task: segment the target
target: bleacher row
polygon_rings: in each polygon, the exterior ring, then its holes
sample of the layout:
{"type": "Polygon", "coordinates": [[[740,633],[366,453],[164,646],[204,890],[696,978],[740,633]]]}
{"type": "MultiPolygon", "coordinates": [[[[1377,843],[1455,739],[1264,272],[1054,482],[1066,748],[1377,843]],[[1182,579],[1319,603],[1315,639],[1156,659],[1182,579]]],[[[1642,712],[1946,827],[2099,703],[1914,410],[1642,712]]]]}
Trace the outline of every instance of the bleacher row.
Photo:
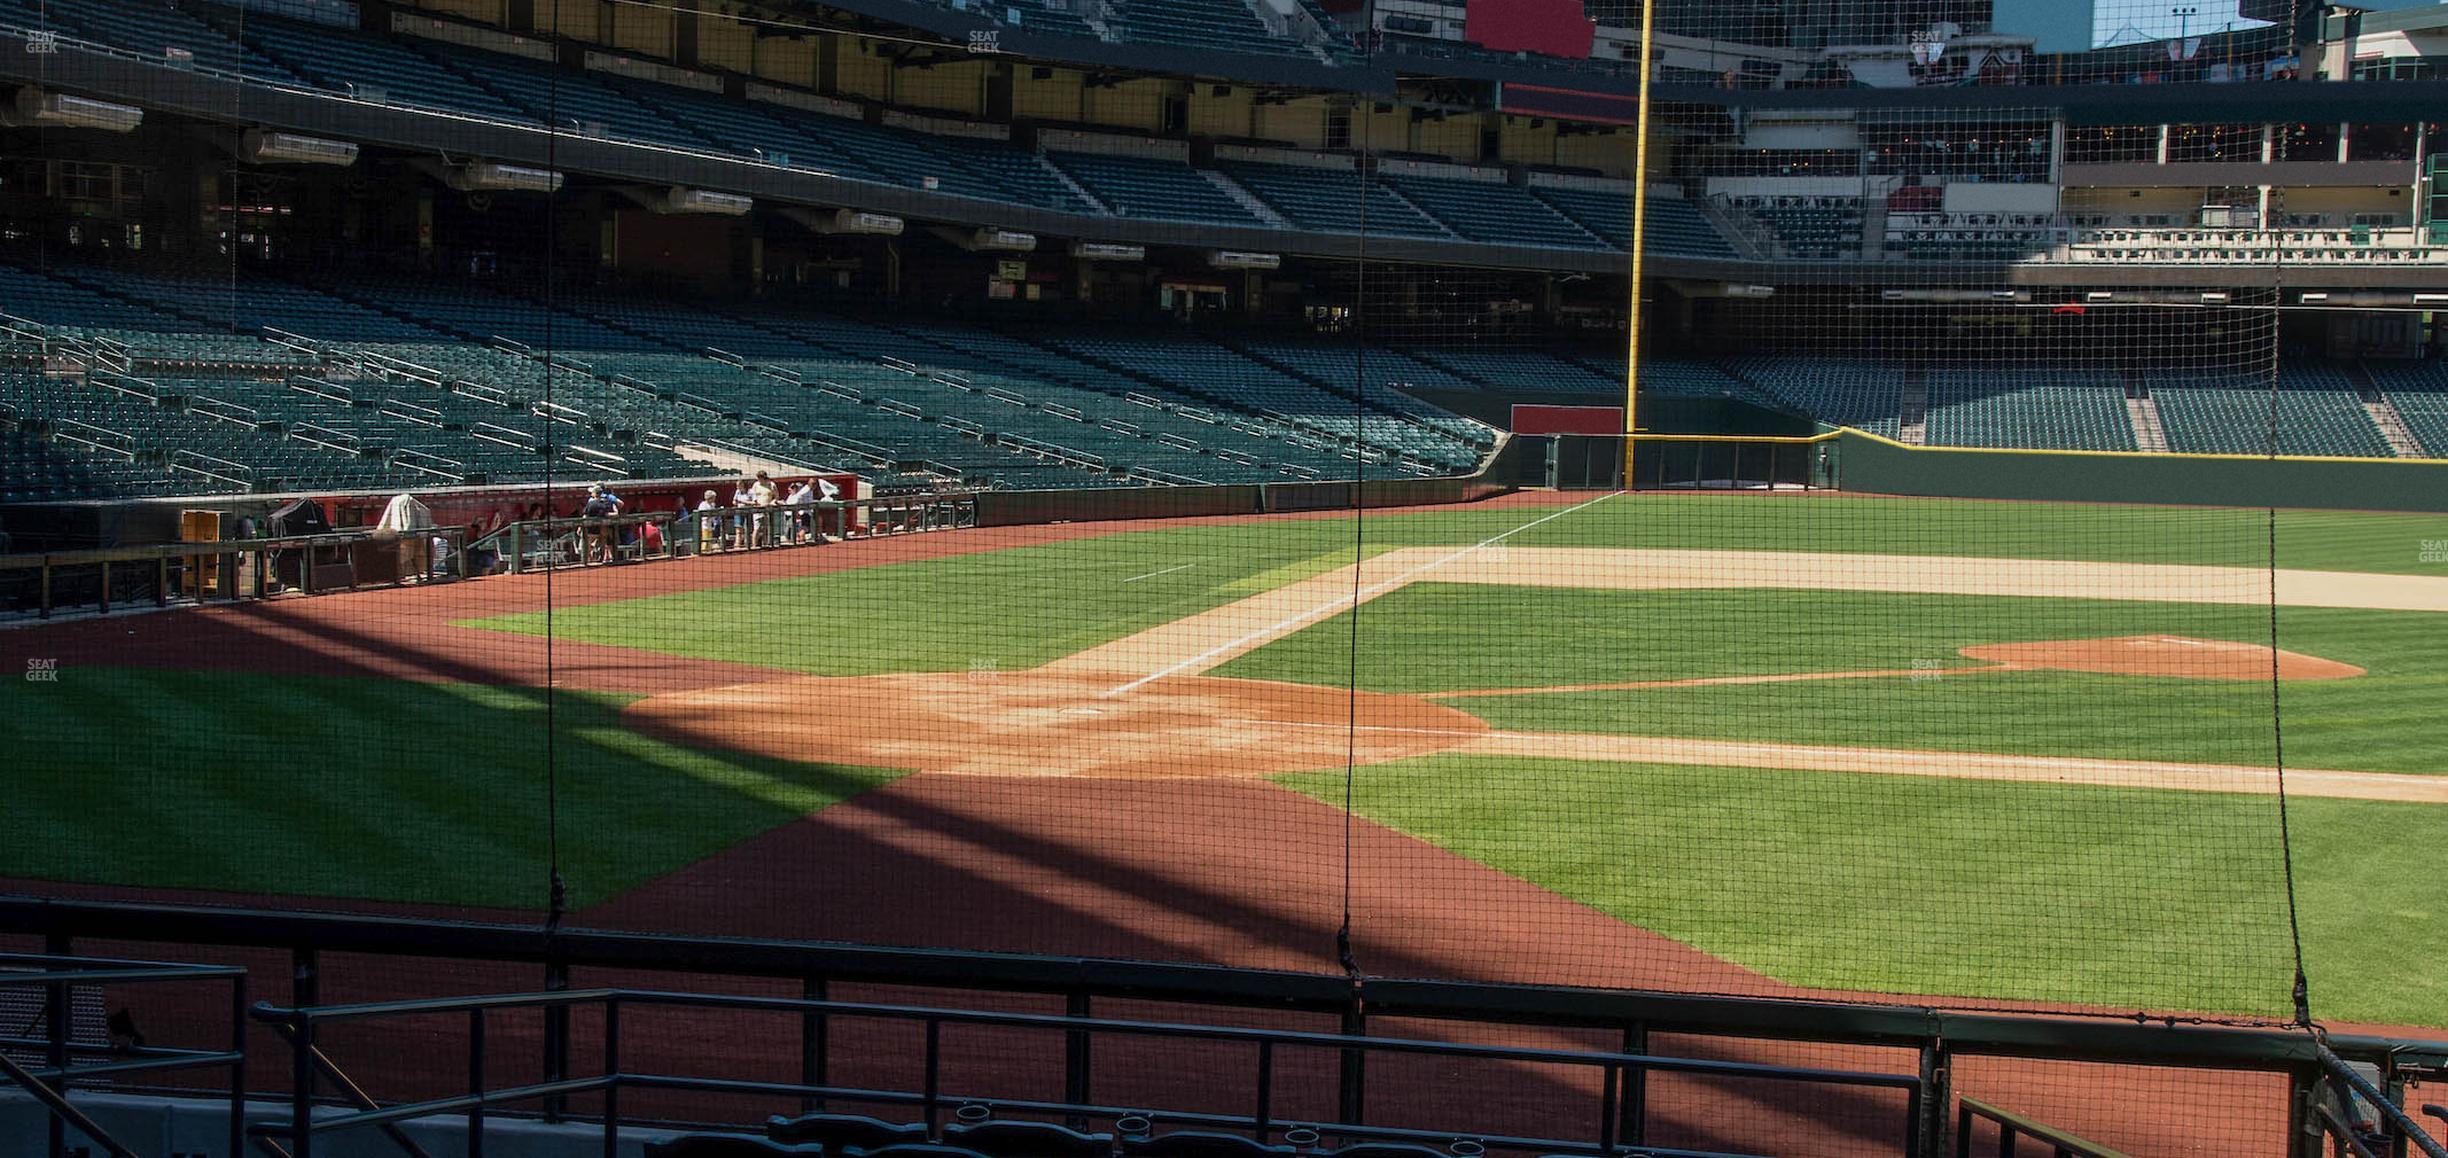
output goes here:
{"type": "Polygon", "coordinates": [[[11,500],[255,490],[365,489],[568,478],[697,477],[717,458],[1012,489],[1447,475],[1473,472],[1496,444],[1493,431],[1392,390],[1399,376],[1429,373],[1387,354],[1361,379],[1348,348],[1087,330],[1025,335],[975,325],[875,320],[603,294],[563,296],[553,304],[465,282],[369,273],[330,273],[314,283],[69,264],[39,272],[0,264],[0,309],[13,319],[0,337],[0,428],[17,434],[0,489],[11,500]]]}
{"type": "MultiPolygon", "coordinates": [[[[309,87],[389,104],[559,128],[571,132],[755,160],[858,180],[1076,214],[1255,228],[1277,227],[1228,191],[1235,187],[1300,229],[1356,233],[1364,221],[1368,231],[1389,236],[1601,251],[1623,248],[1629,236],[1630,193],[1624,188],[1551,188],[1450,176],[1387,176],[1367,183],[1348,167],[1239,163],[1201,169],[1179,160],[1025,148],[1007,141],[923,132],[766,100],[744,99],[411,36],[380,36],[187,0],[0,0],[0,26],[47,31],[161,60],[173,49],[192,54],[192,63],[276,84],[309,87]]],[[[1735,253],[1693,205],[1663,195],[1652,199],[1657,252],[1730,259],[1735,253]]],[[[1135,36],[1180,34],[1195,44],[1207,4],[1232,9],[1261,34],[1265,31],[1237,0],[1199,0],[1198,4],[1143,3],[1116,10],[1135,36]]]]}
{"type": "MultiPolygon", "coordinates": [[[[2266,376],[2185,369],[2120,370],[2081,366],[1983,366],[1976,369],[1924,369],[1888,360],[1788,355],[1744,355],[1718,359],[1659,356],[1646,358],[1640,387],[1650,394],[1733,398],[1895,438],[1903,428],[1906,384],[1918,379],[1924,390],[1925,445],[1944,446],[2134,451],[2139,447],[2125,391],[2138,384],[2155,406],[2169,451],[2182,453],[2267,454],[2274,406],[2278,453],[2299,456],[2398,457],[2347,371],[2338,364],[2300,357],[2283,360],[2274,397],[2266,376]]],[[[2448,457],[2448,364],[2432,361],[2365,363],[2382,399],[2396,410],[2426,457],[2448,457]]],[[[1515,388],[1607,396],[1620,393],[1621,359],[1492,352],[1469,356],[1484,376],[1515,388]]],[[[1449,361],[1462,355],[1425,352],[1419,356],[1449,361]]]]}

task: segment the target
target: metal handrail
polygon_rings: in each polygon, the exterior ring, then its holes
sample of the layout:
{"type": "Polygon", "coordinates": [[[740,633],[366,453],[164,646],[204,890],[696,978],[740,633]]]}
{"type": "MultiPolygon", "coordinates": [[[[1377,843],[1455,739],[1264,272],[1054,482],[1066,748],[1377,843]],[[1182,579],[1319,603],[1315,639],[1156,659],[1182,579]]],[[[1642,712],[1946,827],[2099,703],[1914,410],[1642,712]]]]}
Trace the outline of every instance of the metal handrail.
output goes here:
{"type": "Polygon", "coordinates": [[[71,1088],[82,1079],[209,1068],[227,1069],[228,1153],[242,1153],[245,1141],[247,992],[248,972],[243,966],[193,965],[44,954],[0,953],[0,963],[25,968],[26,972],[0,974],[0,987],[42,987],[45,991],[42,1039],[36,1043],[13,1039],[9,1044],[41,1045],[45,1054],[41,1065],[26,1065],[0,1050],[0,1088],[18,1086],[43,1109],[48,1135],[48,1154],[67,1153],[67,1130],[74,1129],[112,1158],[137,1158],[135,1152],[68,1100],[71,1088]],[[84,985],[161,983],[193,983],[201,980],[229,983],[229,1048],[218,1050],[170,1046],[110,1048],[116,1060],[78,1064],[75,1056],[99,1052],[95,1047],[70,1041],[70,987],[84,985]]]}
{"type": "Polygon", "coordinates": [[[2052,1148],[2053,1158],[2128,1158],[2124,1153],[2089,1141],[2069,1132],[2055,1128],[1965,1095],[1959,1098],[1955,1153],[1958,1158],[1970,1158],[1972,1126],[1976,1118],[1995,1122],[2000,1132],[1998,1146],[2001,1153],[2014,1153],[2018,1136],[2027,1136],[2052,1148]]]}
{"type": "Polygon", "coordinates": [[[1105,1117],[1131,1112],[1088,1102],[1084,1083],[1068,1083],[1065,1102],[1022,1101],[953,1095],[942,1090],[943,1030],[946,1025],[1046,1031],[1078,1043],[1095,1035],[1237,1043],[1254,1047],[1254,1113],[1156,1115],[1249,1129],[1261,1138],[1289,1128],[1316,1128],[1355,1138],[1414,1139],[1448,1136],[1422,1130],[1367,1125],[1356,1119],[1316,1123],[1274,1116],[1277,1054],[1282,1049],[1324,1049],[1350,1058],[1375,1053],[1598,1069],[1601,1075],[1597,1143],[1571,1139],[1506,1139],[1509,1143],[1554,1152],[1614,1154],[1633,1082],[1657,1073],[1844,1086],[1904,1092],[1906,1152],[1918,1152],[1930,1082],[1925,1076],[1616,1052],[1491,1045],[1339,1033],[978,1010],[780,997],[607,988],[282,1008],[263,1002],[249,1012],[256,1021],[279,1026],[297,1053],[289,1126],[258,1126],[259,1137],[285,1133],[299,1158],[308,1158],[315,1135],[464,1111],[472,1137],[481,1130],[486,1107],[599,1091],[603,1094],[602,1125],[607,1152],[617,1145],[621,1119],[617,1093],[628,1086],[845,1098],[919,1106],[931,1134],[946,1103],[1105,1117]],[[635,1006],[780,1013],[820,1022],[845,1017],[919,1024],[925,1029],[922,1092],[855,1089],[807,1079],[796,1083],[744,1081],[630,1072],[620,1064],[622,1011],[635,1006]],[[315,1114],[313,1044],[317,1027],[328,1023],[466,1014],[468,1093],[347,1114],[315,1114]],[[591,1077],[567,1078],[557,1069],[540,1082],[495,1089],[485,1081],[487,1019],[495,1012],[535,1010],[559,1017],[580,1006],[602,1008],[601,1069],[591,1077]]]}
{"type": "Polygon", "coordinates": [[[2394,1100],[2385,1095],[2335,1053],[2326,1043],[2316,1043],[2317,1055],[2330,1080],[2341,1084],[2378,1109],[2399,1137],[2412,1144],[2430,1158],[2448,1158],[2448,1147],[2432,1136],[2394,1100]]]}

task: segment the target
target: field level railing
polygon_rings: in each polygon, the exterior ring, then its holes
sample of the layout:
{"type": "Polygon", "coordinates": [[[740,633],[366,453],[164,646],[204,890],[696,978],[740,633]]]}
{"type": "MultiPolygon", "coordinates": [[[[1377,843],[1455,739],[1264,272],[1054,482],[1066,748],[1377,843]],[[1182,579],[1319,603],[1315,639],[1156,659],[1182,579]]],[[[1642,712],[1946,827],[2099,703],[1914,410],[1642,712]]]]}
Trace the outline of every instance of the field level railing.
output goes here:
{"type": "MultiPolygon", "coordinates": [[[[1953,1068],[1960,1058],[2005,1058],[2279,1075],[2285,1077],[2284,1137],[2267,1138],[2268,1149],[2298,1158],[2319,1158],[2324,1136],[2318,1108],[2330,1087],[2329,1057],[2369,1070],[2364,1097],[2401,1105],[2409,1083],[2448,1080],[2448,1042],[2187,1023],[2183,1020],[1984,1013],[1896,1003],[1834,1002],[1440,980],[1413,980],[1142,961],[597,930],[550,923],[512,924],[202,906],[0,896],[0,933],[42,936],[50,952],[69,953],[79,938],[166,946],[191,954],[208,949],[281,951],[289,955],[289,1009],[316,1007],[329,975],[359,994],[370,983],[431,971],[437,961],[534,966],[543,992],[570,991],[573,969],[608,969],[679,976],[789,981],[810,1001],[825,1001],[836,984],[889,985],[897,994],[936,992],[947,1005],[987,992],[1059,999],[1067,1018],[1094,1018],[1100,1002],[1167,1003],[1222,1020],[1255,1012],[1333,1016],[1341,1036],[1366,1037],[1375,1019],[1425,1020],[1462,1026],[1598,1030],[1624,1054],[1646,1056],[1655,1035],[1883,1047],[1913,1051],[1922,1088],[1918,1158],[1951,1153],[1954,1121],[1953,1068]]],[[[1621,1147],[1644,1147],[1649,1137],[1645,1070],[1626,1068],[1616,1137],[1621,1147]]],[[[549,1080],[568,1080],[573,1039],[568,1018],[546,1013],[539,1070],[549,1080]]],[[[800,1017],[800,1086],[825,1087],[826,1018],[800,1017]]],[[[1370,1072],[1366,1051],[1353,1051],[1338,1068],[1338,1117],[1359,1121],[1370,1072]]],[[[1086,1081],[1088,1057],[1076,1051],[1064,1061],[1067,1080],[1086,1081]]]]}
{"type": "MultiPolygon", "coordinates": [[[[895,1105],[914,1108],[931,1136],[941,1127],[947,1111],[1049,1115],[1108,1122],[1124,1119],[1245,1131],[1262,1144],[1295,1130],[1359,1141],[1454,1142],[1454,1132],[1368,1124],[1364,1119],[1314,1120],[1278,1114],[1287,1078],[1277,1059],[1294,1049],[1345,1058],[1396,1055],[1430,1057],[1456,1070],[1475,1064],[1553,1066],[1599,1074],[1589,1137],[1468,1136],[1482,1147],[1551,1155],[1616,1155],[1629,1075],[1673,1074],[1728,1081],[1752,1080],[1895,1091],[1904,1153],[1919,1153],[1922,1076],[1615,1052],[1470,1044],[1393,1037],[745,995],[625,989],[596,989],[303,1007],[255,1006],[254,1019],[276,1027],[294,1052],[287,1122],[258,1123],[254,1135],[285,1138],[292,1158],[311,1158],[320,1135],[441,1115],[465,1115],[469,1154],[482,1154],[485,1115],[495,1107],[597,1094],[604,1155],[619,1153],[622,1090],[641,1088],[895,1105]],[[907,1023],[921,1027],[924,1040],[916,1089],[878,1089],[817,1081],[783,1082],[633,1070],[623,1061],[624,1012],[642,1007],[759,1013],[832,1023],[851,1020],[907,1023]],[[990,1097],[946,1088],[946,1027],[982,1027],[1033,1032],[1060,1040],[1067,1057],[1086,1058],[1111,1038],[1245,1044],[1253,1097],[1246,1112],[1161,1110],[1101,1104],[1093,1099],[1083,1072],[1073,1072],[1061,1100],[990,1097]],[[314,1049],[319,1030],[335,1022],[464,1018],[464,1094],[324,1114],[314,1049]],[[595,1009],[601,1029],[594,1073],[578,1076],[557,1069],[540,1080],[502,1087],[489,1080],[487,1043],[497,1015],[532,1010],[571,1013],[595,1009]]],[[[1643,1147],[1658,1158],[1739,1158],[1719,1152],[1643,1147]]]]}
{"type": "Polygon", "coordinates": [[[825,501],[591,517],[580,516],[522,520],[501,525],[467,543],[474,575],[498,571],[513,574],[614,561],[641,561],[819,545],[832,540],[971,528],[977,525],[975,496],[961,494],[825,501]],[[654,542],[648,543],[647,527],[654,528],[654,542]]]}
{"type": "MultiPolygon", "coordinates": [[[[413,578],[432,581],[450,577],[431,550],[413,551],[417,534],[443,540],[445,554],[456,554],[465,540],[465,528],[433,526],[406,536],[391,536],[367,529],[308,535],[179,542],[0,555],[0,592],[23,581],[32,587],[9,596],[10,604],[30,604],[38,618],[50,618],[66,593],[70,604],[107,614],[114,608],[114,576],[144,575],[149,594],[137,597],[167,607],[180,592],[200,603],[215,595],[230,602],[270,597],[290,567],[290,552],[298,552],[294,573],[299,594],[316,594],[329,580],[318,576],[317,557],[393,544],[423,561],[417,568],[402,568],[387,581],[395,584],[413,578]],[[92,588],[63,593],[63,586],[90,578],[92,588]]],[[[352,564],[340,586],[354,588],[360,585],[352,564]]]]}
{"type": "Polygon", "coordinates": [[[217,1068],[228,1073],[229,1154],[244,1153],[245,1037],[249,1013],[247,969],[234,966],[189,964],[71,956],[63,953],[0,953],[0,989],[39,988],[42,1004],[38,1030],[32,1023],[0,1039],[0,1091],[19,1089],[45,1111],[48,1155],[68,1155],[68,1131],[73,1128],[109,1158],[136,1158],[136,1153],[73,1104],[69,1097],[74,1084],[119,1085],[133,1076],[217,1068]],[[81,988],[164,983],[226,983],[227,1049],[79,1040],[72,1029],[71,994],[81,988]],[[18,1058],[37,1053],[42,1060],[29,1065],[18,1058]]]}
{"type": "Polygon", "coordinates": [[[1988,1121],[1996,1126],[1998,1153],[2010,1157],[2018,1152],[2019,1138],[2028,1137],[2050,1149],[2052,1158],[2128,1158],[2125,1154],[1971,1097],[1959,1098],[1954,1155],[1958,1158],[1971,1158],[1975,1121],[1988,1121]]]}

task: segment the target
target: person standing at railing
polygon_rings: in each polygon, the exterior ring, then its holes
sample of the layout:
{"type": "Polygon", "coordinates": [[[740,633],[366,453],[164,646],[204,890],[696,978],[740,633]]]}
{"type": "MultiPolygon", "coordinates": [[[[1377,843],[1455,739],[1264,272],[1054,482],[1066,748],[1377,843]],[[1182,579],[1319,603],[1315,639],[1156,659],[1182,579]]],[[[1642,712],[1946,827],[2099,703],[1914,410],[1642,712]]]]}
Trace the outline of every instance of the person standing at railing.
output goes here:
{"type": "MultiPolygon", "coordinates": [[[[815,503],[814,490],[811,480],[801,480],[793,484],[783,501],[785,506],[804,507],[815,503]]],[[[790,515],[791,541],[795,545],[807,542],[811,532],[811,515],[804,511],[790,515]]],[[[820,542],[823,537],[819,533],[817,537],[820,542]]]]}
{"type": "Polygon", "coordinates": [[[732,548],[745,548],[752,545],[751,534],[753,528],[745,511],[753,502],[750,490],[750,480],[743,478],[735,484],[734,491],[730,501],[732,512],[728,519],[728,535],[732,548]]]}
{"type": "Polygon", "coordinates": [[[749,504],[759,509],[759,513],[752,516],[751,545],[761,547],[775,545],[773,518],[762,510],[776,506],[778,491],[768,472],[759,470],[749,488],[749,504]]]}
{"type": "MultiPolygon", "coordinates": [[[[590,565],[599,562],[597,556],[600,551],[600,562],[607,563],[615,561],[618,548],[617,529],[609,523],[591,523],[582,529],[585,545],[581,561],[590,565]]],[[[579,518],[589,520],[608,520],[620,514],[620,499],[606,491],[601,484],[590,484],[588,497],[578,512],[579,518]]]]}
{"type": "Polygon", "coordinates": [[[707,488],[696,508],[698,551],[701,555],[719,549],[724,536],[718,513],[721,509],[716,490],[707,488]]]}

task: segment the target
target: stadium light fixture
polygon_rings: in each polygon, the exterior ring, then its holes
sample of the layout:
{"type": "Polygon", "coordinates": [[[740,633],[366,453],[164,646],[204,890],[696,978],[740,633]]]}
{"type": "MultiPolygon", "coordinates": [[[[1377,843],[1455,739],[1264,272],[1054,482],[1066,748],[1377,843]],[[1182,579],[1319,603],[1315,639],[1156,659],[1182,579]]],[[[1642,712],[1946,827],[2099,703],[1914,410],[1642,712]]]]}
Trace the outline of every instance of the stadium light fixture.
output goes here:
{"type": "Polygon", "coordinates": [[[970,230],[963,230],[947,227],[938,227],[933,231],[947,241],[971,252],[1032,252],[1037,248],[1038,238],[1033,234],[1027,232],[988,226],[970,230]]]}
{"type": "Polygon", "coordinates": [[[66,94],[48,93],[37,86],[26,86],[18,90],[3,119],[13,126],[87,128],[120,133],[130,132],[143,121],[143,110],[132,106],[66,94]]]}
{"type": "Polygon", "coordinates": [[[2439,305],[2448,304],[2448,293],[2430,292],[2416,292],[2413,296],[2414,303],[2418,305],[2439,305]]]}
{"type": "Polygon", "coordinates": [[[241,136],[240,153],[249,163],[262,164],[286,163],[350,166],[358,159],[360,148],[355,143],[290,133],[251,129],[241,136]]]}
{"type": "Polygon", "coordinates": [[[449,187],[457,191],[556,192],[563,186],[564,175],[556,171],[535,167],[488,162],[475,162],[450,168],[444,178],[449,187]]]}
{"type": "Polygon", "coordinates": [[[662,191],[648,201],[649,208],[656,213],[673,215],[688,214],[698,215],[745,216],[753,207],[753,199],[748,196],[718,191],[675,186],[662,191]]]}
{"type": "Polygon", "coordinates": [[[828,211],[795,208],[782,209],[782,215],[818,234],[837,234],[899,236],[907,228],[904,219],[894,215],[844,208],[828,211]]]}
{"type": "Polygon", "coordinates": [[[1274,270],[1280,268],[1282,260],[1280,254],[1226,250],[1213,250],[1207,254],[1208,265],[1219,269],[1260,270],[1274,270]]]}

